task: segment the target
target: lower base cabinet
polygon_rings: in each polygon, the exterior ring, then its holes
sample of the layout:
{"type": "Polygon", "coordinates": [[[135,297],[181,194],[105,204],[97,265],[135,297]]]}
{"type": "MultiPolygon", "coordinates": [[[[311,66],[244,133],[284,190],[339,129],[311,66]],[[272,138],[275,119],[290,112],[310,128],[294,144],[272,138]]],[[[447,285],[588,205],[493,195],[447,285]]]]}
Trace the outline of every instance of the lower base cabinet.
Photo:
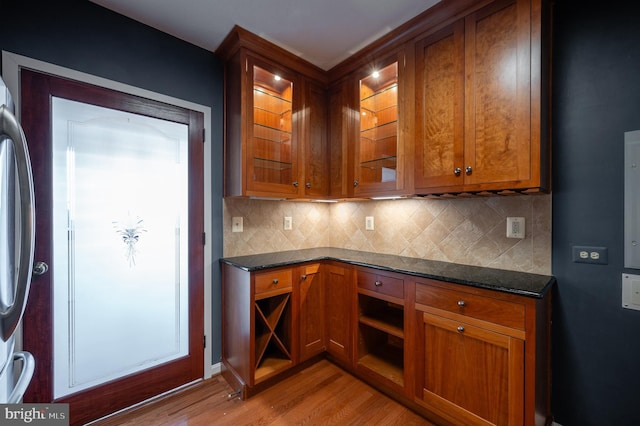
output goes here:
{"type": "Polygon", "coordinates": [[[419,357],[425,364],[418,369],[423,373],[419,378],[421,385],[417,397],[429,406],[452,415],[468,424],[489,425],[523,425],[524,383],[523,379],[524,355],[524,341],[513,337],[470,325],[463,322],[421,312],[423,326],[421,332],[424,336],[424,346],[418,349],[425,356],[419,357]]]}
{"type": "Polygon", "coordinates": [[[223,263],[223,375],[244,399],[324,354],[343,368],[438,424],[530,426],[551,424],[550,401],[550,291],[540,298],[524,296],[344,264],[336,261],[322,261],[289,267],[248,272],[223,263]]]}

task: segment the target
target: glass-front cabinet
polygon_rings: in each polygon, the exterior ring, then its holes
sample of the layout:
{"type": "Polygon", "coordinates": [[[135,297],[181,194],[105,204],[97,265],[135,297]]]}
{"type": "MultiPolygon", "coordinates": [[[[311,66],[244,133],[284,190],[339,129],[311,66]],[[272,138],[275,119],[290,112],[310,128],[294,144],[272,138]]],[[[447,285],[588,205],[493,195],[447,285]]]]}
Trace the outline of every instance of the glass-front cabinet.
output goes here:
{"type": "Polygon", "coordinates": [[[394,55],[391,59],[378,66],[369,67],[359,75],[358,82],[359,123],[356,127],[357,132],[354,167],[354,195],[383,195],[387,193],[396,193],[404,188],[402,160],[403,156],[403,148],[400,143],[401,139],[400,124],[399,120],[401,107],[400,103],[399,66],[398,56],[394,55]]]}
{"type": "Polygon", "coordinates": [[[297,149],[298,134],[295,113],[297,105],[296,91],[299,90],[295,76],[288,75],[283,71],[275,69],[266,64],[258,63],[250,58],[248,62],[252,89],[248,97],[248,110],[247,115],[250,119],[247,137],[246,166],[247,190],[271,193],[296,194],[298,190],[297,149]]]}

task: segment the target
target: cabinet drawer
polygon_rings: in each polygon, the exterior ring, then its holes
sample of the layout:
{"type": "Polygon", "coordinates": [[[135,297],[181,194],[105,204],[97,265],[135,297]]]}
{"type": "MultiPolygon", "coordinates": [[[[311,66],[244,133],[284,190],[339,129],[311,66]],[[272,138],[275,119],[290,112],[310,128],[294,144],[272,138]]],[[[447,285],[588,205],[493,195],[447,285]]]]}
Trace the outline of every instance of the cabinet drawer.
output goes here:
{"type": "Polygon", "coordinates": [[[358,288],[372,291],[397,298],[404,298],[404,281],[400,279],[378,274],[361,271],[357,271],[357,278],[358,288]]]}
{"type": "Polygon", "coordinates": [[[255,297],[260,298],[283,293],[290,292],[292,289],[292,273],[290,269],[280,270],[263,272],[255,274],[255,297]]]}
{"type": "Polygon", "coordinates": [[[416,303],[489,322],[513,328],[525,330],[525,307],[521,304],[479,295],[427,285],[417,283],[416,288],[416,303]]]}

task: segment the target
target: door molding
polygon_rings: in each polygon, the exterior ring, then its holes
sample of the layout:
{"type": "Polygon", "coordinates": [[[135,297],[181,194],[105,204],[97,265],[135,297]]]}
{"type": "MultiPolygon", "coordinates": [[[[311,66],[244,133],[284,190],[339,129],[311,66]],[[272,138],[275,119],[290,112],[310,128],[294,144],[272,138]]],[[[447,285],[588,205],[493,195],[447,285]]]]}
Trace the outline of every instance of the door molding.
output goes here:
{"type": "MultiPolygon", "coordinates": [[[[204,155],[204,195],[204,229],[207,236],[204,252],[204,328],[207,344],[204,350],[204,379],[207,379],[220,370],[220,363],[212,364],[212,272],[212,244],[213,240],[212,223],[212,186],[211,137],[212,133],[211,126],[212,120],[210,107],[111,80],[74,70],[5,51],[2,51],[2,76],[13,97],[17,117],[20,121],[20,71],[24,68],[60,77],[78,81],[165,103],[200,112],[204,115],[205,136],[204,155]]],[[[16,341],[17,350],[22,347],[22,337],[18,335],[16,341]]]]}

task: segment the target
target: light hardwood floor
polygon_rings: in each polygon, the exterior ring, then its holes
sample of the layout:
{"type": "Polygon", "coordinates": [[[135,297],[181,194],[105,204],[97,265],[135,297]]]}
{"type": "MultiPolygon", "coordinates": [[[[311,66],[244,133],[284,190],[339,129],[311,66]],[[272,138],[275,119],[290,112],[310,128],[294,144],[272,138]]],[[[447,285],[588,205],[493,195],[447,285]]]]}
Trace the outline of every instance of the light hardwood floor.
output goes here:
{"type": "Polygon", "coordinates": [[[96,422],[91,425],[107,426],[148,425],[158,426],[261,425],[415,425],[433,426],[433,424],[347,373],[327,360],[323,360],[243,402],[240,398],[227,399],[231,388],[221,376],[217,376],[200,384],[142,407],[96,422]]]}

